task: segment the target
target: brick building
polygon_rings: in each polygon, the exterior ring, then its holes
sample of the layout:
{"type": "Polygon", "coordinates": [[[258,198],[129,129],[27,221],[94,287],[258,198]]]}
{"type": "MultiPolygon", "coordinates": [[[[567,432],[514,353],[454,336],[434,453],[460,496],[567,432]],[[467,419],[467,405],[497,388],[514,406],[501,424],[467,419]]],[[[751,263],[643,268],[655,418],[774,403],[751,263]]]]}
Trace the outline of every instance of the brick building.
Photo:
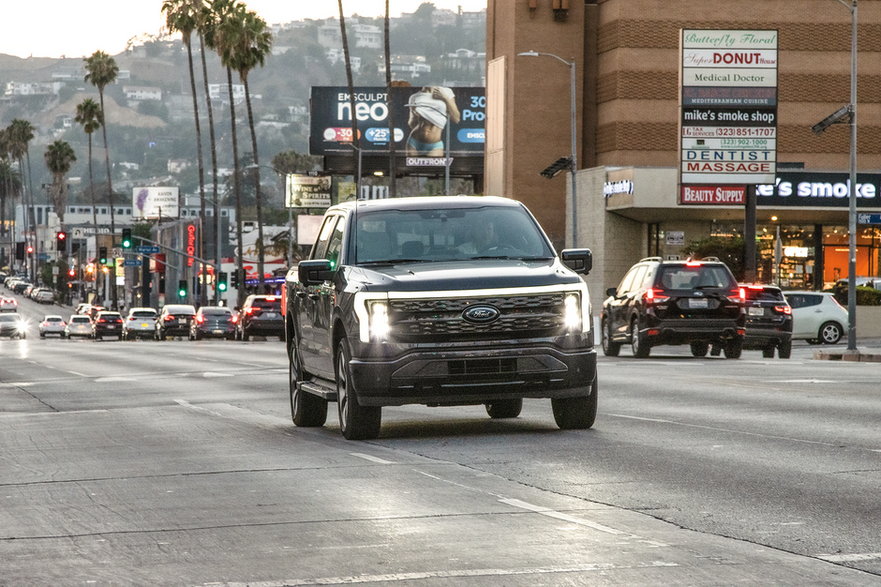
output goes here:
{"type": "MultiPolygon", "coordinates": [[[[743,205],[680,205],[679,67],[681,29],[773,29],[778,31],[777,118],[777,183],[792,188],[788,198],[769,186],[757,200],[758,278],[791,287],[819,287],[847,274],[848,200],[846,196],[849,165],[849,124],[834,125],[821,134],[813,134],[811,126],[850,102],[851,13],[847,6],[834,0],[489,0],[487,14],[487,105],[486,192],[520,199],[534,212],[557,246],[589,246],[594,252],[595,270],[588,279],[597,305],[605,289],[615,285],[632,263],[645,256],[676,257],[688,242],[711,236],[741,236],[744,232],[743,205]],[[576,74],[577,202],[573,209],[569,176],[563,172],[549,181],[538,174],[551,163],[570,154],[570,68],[563,61],[573,62],[576,74]],[[778,233],[785,255],[778,265],[772,256],[778,233]],[[549,53],[562,58],[517,56],[526,51],[549,53]]],[[[857,166],[866,197],[859,200],[859,212],[881,212],[881,110],[881,0],[860,0],[858,14],[857,166]]],[[[881,229],[861,224],[858,228],[858,275],[881,275],[881,229]]]]}

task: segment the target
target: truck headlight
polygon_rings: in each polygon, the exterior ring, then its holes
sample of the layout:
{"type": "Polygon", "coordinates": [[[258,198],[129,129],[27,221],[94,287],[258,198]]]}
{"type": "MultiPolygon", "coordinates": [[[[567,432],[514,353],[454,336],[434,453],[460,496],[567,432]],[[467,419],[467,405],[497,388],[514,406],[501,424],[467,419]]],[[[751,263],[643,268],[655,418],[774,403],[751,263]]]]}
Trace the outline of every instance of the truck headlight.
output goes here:
{"type": "Polygon", "coordinates": [[[564,324],[567,330],[576,330],[581,328],[582,324],[582,314],[580,300],[580,296],[576,294],[567,294],[564,299],[564,324]]]}
{"type": "Polygon", "coordinates": [[[385,302],[377,301],[369,304],[370,312],[369,324],[370,336],[371,340],[384,340],[388,335],[390,331],[390,326],[388,312],[388,306],[385,302]]]}

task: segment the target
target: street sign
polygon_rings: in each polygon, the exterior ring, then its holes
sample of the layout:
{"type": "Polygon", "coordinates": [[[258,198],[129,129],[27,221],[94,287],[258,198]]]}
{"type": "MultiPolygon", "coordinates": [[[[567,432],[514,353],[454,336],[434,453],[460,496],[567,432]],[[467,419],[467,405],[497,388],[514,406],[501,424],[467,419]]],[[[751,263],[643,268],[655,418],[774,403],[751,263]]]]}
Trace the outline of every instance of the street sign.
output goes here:
{"type": "Polygon", "coordinates": [[[859,213],[858,216],[858,224],[881,224],[881,213],[859,213]]]}
{"type": "Polygon", "coordinates": [[[154,254],[159,253],[161,247],[157,246],[146,245],[143,245],[135,247],[136,252],[143,254],[154,254]]]}
{"type": "Polygon", "coordinates": [[[143,262],[139,259],[130,258],[126,258],[124,262],[124,266],[141,266],[143,262]]]}

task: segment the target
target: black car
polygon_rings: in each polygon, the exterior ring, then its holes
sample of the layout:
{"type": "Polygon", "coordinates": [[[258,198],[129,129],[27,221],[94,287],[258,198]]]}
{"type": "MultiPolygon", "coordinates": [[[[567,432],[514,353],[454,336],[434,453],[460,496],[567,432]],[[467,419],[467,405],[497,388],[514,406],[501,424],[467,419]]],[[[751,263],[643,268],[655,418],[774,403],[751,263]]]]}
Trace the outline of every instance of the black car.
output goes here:
{"type": "Polygon", "coordinates": [[[195,306],[188,304],[171,304],[163,306],[156,320],[155,327],[155,340],[164,340],[169,336],[189,336],[190,332],[190,325],[196,313],[195,306]]]}
{"type": "Polygon", "coordinates": [[[657,256],[641,260],[630,269],[617,287],[607,290],[608,297],[603,304],[601,323],[601,336],[604,355],[617,356],[623,344],[630,343],[634,357],[649,357],[651,346],[690,344],[692,355],[701,357],[706,355],[711,345],[724,350],[726,358],[738,358],[741,354],[745,329],[745,320],[743,308],[743,292],[727,265],[715,259],[666,261],[657,256]]]}
{"type": "Polygon", "coordinates": [[[15,312],[0,314],[0,337],[5,337],[23,339],[27,338],[27,324],[22,316],[15,312]]]}
{"type": "Polygon", "coordinates": [[[190,340],[200,340],[203,338],[224,338],[231,341],[235,338],[237,318],[228,307],[216,306],[202,306],[197,312],[190,325],[190,331],[189,336],[190,340]]]}
{"type": "Polygon", "coordinates": [[[107,336],[115,336],[118,340],[122,340],[123,336],[122,326],[123,322],[122,317],[118,312],[110,311],[98,311],[93,319],[94,329],[94,337],[96,340],[101,339],[107,336]]]}
{"type": "Polygon", "coordinates": [[[792,314],[792,309],[786,300],[780,288],[772,285],[749,285],[741,285],[745,293],[745,321],[746,334],[743,345],[744,349],[755,349],[762,350],[763,356],[768,358],[773,357],[776,347],[779,358],[790,358],[791,354],[793,321],[792,314]]]}
{"type": "Polygon", "coordinates": [[[280,340],[284,340],[284,318],[281,306],[281,297],[273,295],[249,295],[238,312],[237,333],[238,340],[248,341],[251,336],[277,336],[280,340]]]}

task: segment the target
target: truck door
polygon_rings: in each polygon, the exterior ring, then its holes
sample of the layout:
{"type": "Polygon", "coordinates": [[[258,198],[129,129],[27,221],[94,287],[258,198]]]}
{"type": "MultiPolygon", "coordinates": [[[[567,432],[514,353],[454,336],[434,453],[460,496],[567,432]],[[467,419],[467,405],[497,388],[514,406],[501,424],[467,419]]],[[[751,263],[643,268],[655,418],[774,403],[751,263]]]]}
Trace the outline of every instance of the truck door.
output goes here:
{"type": "MultiPolygon", "coordinates": [[[[319,309],[321,293],[324,288],[324,284],[317,286],[305,286],[298,283],[294,305],[296,310],[295,323],[299,331],[301,357],[307,370],[322,376],[328,376],[323,371],[321,354],[327,352],[320,333],[327,331],[327,327],[322,327],[322,322],[327,320],[322,317],[319,309]]],[[[325,259],[339,216],[332,215],[326,217],[319,232],[318,238],[312,250],[310,259],[325,259]]]]}

